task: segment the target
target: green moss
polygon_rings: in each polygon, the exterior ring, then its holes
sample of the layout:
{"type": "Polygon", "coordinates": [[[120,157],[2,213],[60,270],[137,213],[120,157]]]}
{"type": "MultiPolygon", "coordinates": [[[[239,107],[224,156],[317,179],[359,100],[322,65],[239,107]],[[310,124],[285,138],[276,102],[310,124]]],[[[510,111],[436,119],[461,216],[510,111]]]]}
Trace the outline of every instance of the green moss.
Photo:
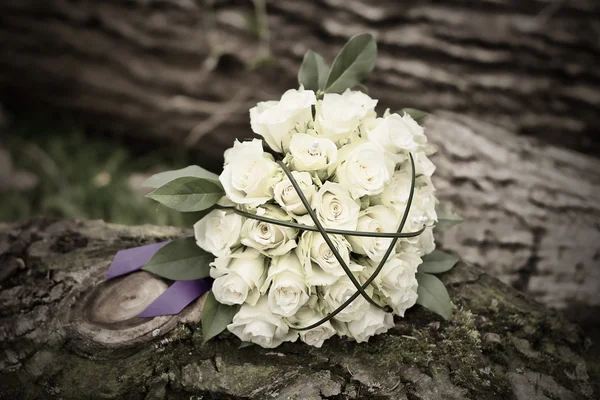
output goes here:
{"type": "Polygon", "coordinates": [[[446,338],[440,342],[439,346],[443,356],[447,357],[451,357],[454,362],[451,376],[453,383],[463,387],[476,386],[480,386],[482,382],[479,370],[483,368],[481,349],[481,340],[479,332],[475,327],[473,314],[471,312],[462,310],[456,310],[454,314],[454,318],[444,332],[446,338]]]}
{"type": "MultiPolygon", "coordinates": [[[[512,302],[499,301],[491,308],[487,306],[490,298],[500,298],[501,287],[497,285],[478,286],[479,294],[467,288],[461,292],[465,305],[475,312],[488,318],[478,328],[481,332],[497,334],[501,339],[500,343],[485,343],[483,347],[483,356],[503,367],[513,370],[531,370],[553,377],[557,383],[585,397],[589,386],[580,373],[578,379],[574,379],[577,365],[585,365],[585,341],[580,329],[564,320],[561,316],[544,308],[525,297],[516,293],[512,302]],[[581,354],[584,356],[568,357],[564,354],[581,354]],[[486,290],[480,290],[484,286],[486,290]]],[[[598,363],[593,360],[588,360],[592,376],[598,376],[597,368],[598,363]]],[[[492,280],[487,275],[484,279],[492,280]]]]}
{"type": "Polygon", "coordinates": [[[191,338],[193,333],[192,332],[188,326],[184,324],[179,324],[181,325],[177,325],[169,334],[169,338],[173,341],[176,342],[184,340],[191,338]]]}
{"type": "MultiPolygon", "coordinates": [[[[376,355],[385,370],[396,367],[400,364],[407,366],[414,366],[427,373],[431,376],[435,376],[440,370],[449,370],[451,383],[467,389],[472,393],[488,393],[492,392],[501,395],[509,391],[508,383],[494,374],[482,352],[481,338],[480,333],[475,325],[475,316],[469,311],[459,308],[455,308],[452,321],[442,323],[439,329],[428,325],[421,326],[425,321],[430,322],[438,318],[424,310],[419,310],[418,315],[411,315],[412,333],[404,335],[388,335],[380,337],[367,348],[369,352],[376,355]]],[[[357,347],[358,352],[364,351],[357,347]]]]}

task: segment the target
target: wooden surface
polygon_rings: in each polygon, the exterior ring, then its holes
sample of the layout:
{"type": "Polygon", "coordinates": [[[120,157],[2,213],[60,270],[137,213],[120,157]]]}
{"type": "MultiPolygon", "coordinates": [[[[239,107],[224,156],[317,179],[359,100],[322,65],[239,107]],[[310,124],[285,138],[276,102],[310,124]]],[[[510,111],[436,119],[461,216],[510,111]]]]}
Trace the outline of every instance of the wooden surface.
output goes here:
{"type": "Polygon", "coordinates": [[[389,332],[361,345],[334,337],[319,350],[297,342],[269,350],[253,346],[238,350],[239,340],[227,333],[204,345],[200,327],[202,298],[176,316],[145,319],[134,317],[133,311],[148,303],[164,289],[163,283],[144,271],[103,283],[103,277],[113,256],[120,249],[190,234],[178,229],[148,226],[130,227],[110,225],[100,222],[34,220],[16,224],[0,224],[0,399],[60,398],[65,399],[164,399],[218,398],[227,399],[467,399],[593,399],[597,395],[600,367],[580,329],[552,311],[474,267],[461,263],[443,277],[455,306],[453,321],[447,322],[417,306],[389,332]]]}

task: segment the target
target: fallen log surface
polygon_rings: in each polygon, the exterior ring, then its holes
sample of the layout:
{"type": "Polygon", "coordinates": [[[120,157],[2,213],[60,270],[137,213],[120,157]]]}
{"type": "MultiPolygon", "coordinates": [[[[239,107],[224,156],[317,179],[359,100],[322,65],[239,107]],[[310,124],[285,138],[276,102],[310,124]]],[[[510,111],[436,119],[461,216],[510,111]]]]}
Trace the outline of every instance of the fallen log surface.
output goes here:
{"type": "Polygon", "coordinates": [[[189,306],[179,315],[142,319],[135,315],[165,290],[166,285],[149,273],[139,272],[107,282],[102,279],[113,256],[120,249],[189,234],[181,229],[149,226],[131,227],[110,225],[100,221],[51,221],[40,219],[0,226],[0,399],[64,398],[193,399],[437,399],[591,399],[598,394],[600,363],[590,355],[589,346],[580,329],[556,313],[478,269],[463,263],[442,277],[456,306],[453,321],[440,321],[438,317],[417,306],[389,332],[361,345],[335,337],[318,350],[296,342],[267,351],[256,346],[239,349],[239,340],[227,333],[203,345],[200,324],[203,297],[189,306]]]}
{"type": "Polygon", "coordinates": [[[600,192],[600,160],[553,146],[544,146],[534,139],[515,136],[506,130],[468,117],[445,113],[441,113],[429,119],[426,125],[428,137],[440,149],[433,159],[438,167],[434,179],[440,199],[454,208],[466,220],[449,233],[441,235],[441,245],[452,250],[466,261],[474,264],[549,306],[567,311],[570,318],[586,325],[597,332],[599,328],[600,292],[600,192]]]}

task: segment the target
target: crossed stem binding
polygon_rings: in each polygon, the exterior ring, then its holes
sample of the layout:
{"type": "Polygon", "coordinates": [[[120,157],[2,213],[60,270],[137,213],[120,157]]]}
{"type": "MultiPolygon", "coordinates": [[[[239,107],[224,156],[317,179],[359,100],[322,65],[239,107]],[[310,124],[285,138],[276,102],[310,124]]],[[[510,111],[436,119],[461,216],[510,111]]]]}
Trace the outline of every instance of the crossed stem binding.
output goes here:
{"type": "Polygon", "coordinates": [[[382,309],[387,312],[391,312],[391,308],[388,306],[383,307],[374,301],[364,290],[374,281],[381,271],[397,242],[399,238],[415,237],[421,234],[425,230],[425,226],[417,232],[401,233],[408,217],[413,198],[415,185],[415,168],[413,156],[409,153],[411,165],[411,186],[408,199],[402,219],[396,233],[391,232],[387,233],[375,232],[363,232],[329,229],[325,229],[322,225],[296,180],[289,169],[281,160],[277,162],[281,167],[287,176],[309,214],[315,226],[311,226],[273,219],[249,213],[233,208],[233,211],[242,216],[281,226],[292,227],[302,230],[315,231],[319,232],[353,284],[356,287],[357,291],[335,310],[317,322],[305,327],[294,327],[295,330],[303,331],[313,329],[328,321],[342,311],[360,295],[361,295],[370,303],[376,307],[382,309]],[[361,285],[356,279],[344,261],[329,237],[328,233],[337,234],[370,237],[377,237],[392,238],[392,241],[378,266],[370,277],[361,285]]]}

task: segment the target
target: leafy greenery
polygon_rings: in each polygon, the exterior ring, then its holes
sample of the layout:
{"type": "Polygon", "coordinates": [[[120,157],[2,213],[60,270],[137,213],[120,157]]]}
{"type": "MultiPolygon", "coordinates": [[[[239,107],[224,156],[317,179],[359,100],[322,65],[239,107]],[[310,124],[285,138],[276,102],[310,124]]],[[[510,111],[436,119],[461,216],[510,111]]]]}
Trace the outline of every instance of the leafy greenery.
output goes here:
{"type": "Polygon", "coordinates": [[[239,309],[239,306],[229,306],[218,302],[211,290],[208,294],[204,304],[202,318],[202,322],[203,342],[205,343],[225,330],[228,324],[230,324],[239,309]]]}
{"type": "Polygon", "coordinates": [[[377,53],[377,45],[372,35],[367,33],[354,36],[348,41],[334,60],[325,85],[325,92],[332,93],[339,93],[360,83],[374,67],[377,53]]]}
{"type": "Polygon", "coordinates": [[[81,129],[71,123],[42,116],[28,115],[24,117],[16,116],[12,125],[2,130],[2,146],[11,154],[14,167],[33,173],[38,178],[38,184],[31,190],[8,190],[1,193],[0,221],[13,221],[38,216],[62,218],[103,219],[109,222],[125,224],[147,224],[189,226],[199,219],[199,213],[183,214],[166,208],[144,197],[144,193],[138,191],[133,181],[147,171],[181,167],[193,162],[193,157],[177,148],[156,148],[139,149],[134,153],[126,144],[115,138],[85,135],[81,129]]]}
{"type": "Polygon", "coordinates": [[[442,273],[448,271],[454,267],[458,261],[457,257],[451,254],[438,250],[434,250],[433,252],[423,257],[423,262],[418,269],[420,272],[437,274],[442,273]]]}
{"type": "Polygon", "coordinates": [[[329,67],[323,57],[309,49],[304,56],[301,66],[298,73],[298,80],[299,84],[304,86],[305,89],[312,90],[316,92],[325,88],[327,77],[329,73],[329,67]]]}
{"type": "Polygon", "coordinates": [[[147,197],[151,198],[172,209],[182,212],[189,212],[202,211],[214,206],[217,202],[225,193],[221,184],[217,181],[201,178],[187,176],[174,179],[148,194],[147,197]]]}
{"type": "Polygon", "coordinates": [[[173,280],[192,280],[204,278],[209,276],[210,268],[209,263],[214,260],[214,256],[200,248],[196,243],[194,237],[189,237],[174,240],[161,248],[143,268],[145,270],[165,278],[173,280]]]}
{"type": "Polygon", "coordinates": [[[440,315],[447,320],[451,319],[452,315],[452,304],[448,293],[443,283],[440,279],[433,275],[421,272],[417,272],[418,288],[417,292],[418,296],[417,303],[434,312],[440,315]]]}
{"type": "Polygon", "coordinates": [[[196,165],[191,165],[184,168],[176,170],[160,172],[148,178],[142,185],[143,187],[158,188],[180,177],[195,177],[209,179],[214,181],[218,181],[218,175],[196,165]]]}
{"type": "Polygon", "coordinates": [[[335,58],[330,69],[323,56],[310,50],[305,53],[298,75],[298,83],[306,89],[316,91],[319,97],[326,93],[343,93],[346,89],[358,86],[367,89],[360,83],[374,67],[377,53],[377,45],[372,35],[366,33],[353,36],[348,41],[335,58]]]}
{"type": "Polygon", "coordinates": [[[435,231],[440,232],[445,230],[464,221],[463,218],[451,210],[446,206],[441,204],[436,207],[436,212],[438,219],[435,227],[435,231]]]}

